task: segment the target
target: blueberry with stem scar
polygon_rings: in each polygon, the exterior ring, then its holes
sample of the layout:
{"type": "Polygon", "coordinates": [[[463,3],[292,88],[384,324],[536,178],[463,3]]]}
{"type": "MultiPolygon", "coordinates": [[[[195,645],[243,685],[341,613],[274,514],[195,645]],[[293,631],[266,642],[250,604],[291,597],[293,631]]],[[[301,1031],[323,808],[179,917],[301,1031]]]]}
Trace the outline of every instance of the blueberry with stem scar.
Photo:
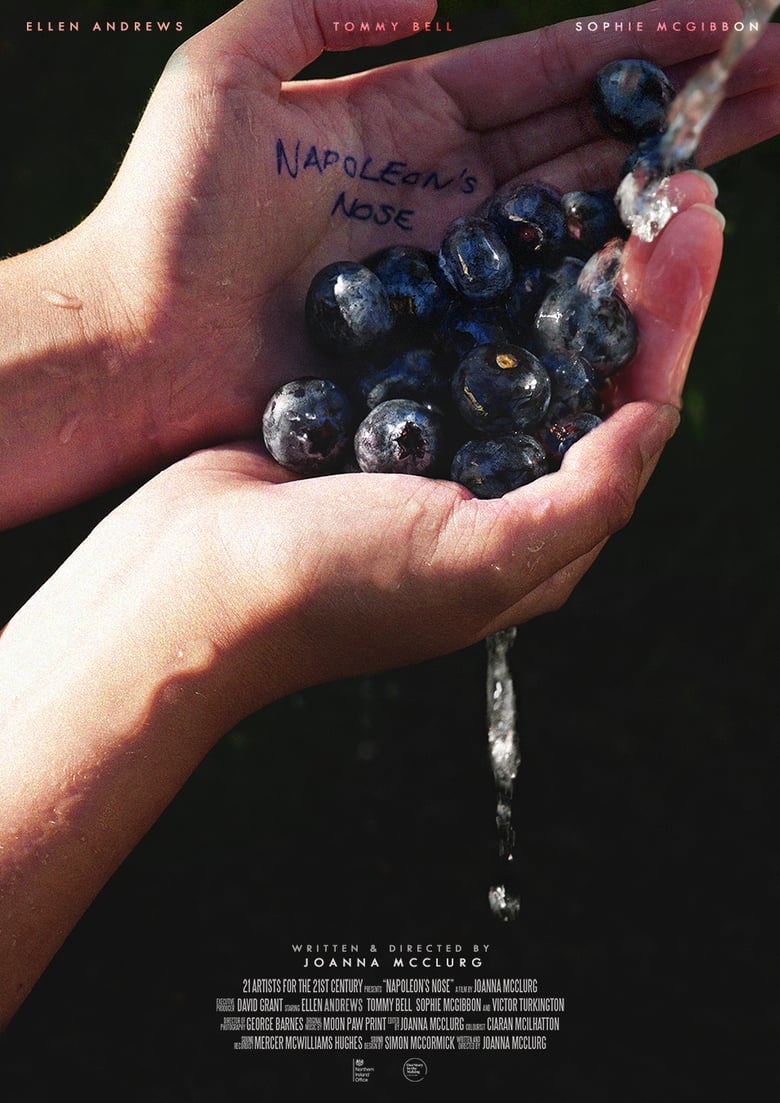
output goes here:
{"type": "Polygon", "coordinates": [[[451,300],[451,291],[440,272],[436,255],[428,250],[412,246],[394,245],[381,250],[369,257],[365,263],[379,278],[384,287],[398,324],[408,326],[436,324],[443,316],[451,300]]]}
{"type": "Polygon", "coordinates": [[[301,475],[318,475],[335,471],[349,451],[354,422],[352,405],[344,392],[333,381],[317,378],[302,378],[284,384],[274,392],[265,408],[262,425],[263,440],[269,453],[282,466],[301,475]]]}
{"type": "Polygon", "coordinates": [[[537,435],[540,443],[550,463],[552,469],[559,467],[563,457],[570,447],[588,433],[601,424],[602,419],[593,413],[582,412],[548,422],[539,430],[537,435]]]}
{"type": "Polygon", "coordinates": [[[390,399],[374,407],[358,427],[354,437],[355,453],[359,467],[363,472],[438,475],[442,470],[444,440],[444,422],[441,413],[430,407],[405,399],[390,399]]]}
{"type": "Polygon", "coordinates": [[[459,364],[453,376],[452,387],[453,402],[464,421],[472,427],[491,434],[526,428],[542,421],[550,401],[551,387],[549,375],[538,359],[526,349],[512,345],[490,345],[476,347],[459,364]]]}

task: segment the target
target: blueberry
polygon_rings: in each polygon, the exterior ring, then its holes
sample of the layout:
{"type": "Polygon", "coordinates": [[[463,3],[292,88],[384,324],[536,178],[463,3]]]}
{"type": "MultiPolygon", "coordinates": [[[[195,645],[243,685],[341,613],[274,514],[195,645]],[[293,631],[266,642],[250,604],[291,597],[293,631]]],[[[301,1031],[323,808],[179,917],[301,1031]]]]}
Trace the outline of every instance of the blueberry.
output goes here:
{"type": "Polygon", "coordinates": [[[560,191],[549,185],[538,183],[526,183],[520,185],[510,192],[496,195],[488,206],[487,217],[496,227],[508,246],[515,264],[541,264],[548,265],[560,256],[566,237],[566,224],[560,191]]]}
{"type": "Polygon", "coordinates": [[[648,61],[639,59],[622,59],[607,64],[597,73],[592,89],[592,112],[598,123],[606,132],[626,141],[635,142],[666,129],[668,112],[676,92],[664,71],[648,61]]]}
{"type": "Polygon", "coordinates": [[[549,468],[546,456],[540,444],[531,436],[521,433],[512,433],[491,439],[468,440],[456,453],[452,461],[450,475],[452,480],[464,486],[476,497],[482,499],[499,498],[510,491],[527,484],[547,473],[549,468]]]}
{"type": "MultiPolygon", "coordinates": [[[[437,476],[447,470],[446,456],[459,449],[451,474],[481,497],[495,497],[559,465],[564,450],[610,409],[613,375],[633,356],[638,340],[636,322],[613,288],[611,265],[619,263],[626,234],[609,193],[603,190],[561,192],[547,184],[533,182],[487,199],[478,214],[458,217],[446,229],[438,255],[425,248],[398,244],[382,248],[360,263],[345,260],[325,266],[311,281],[304,308],[311,338],[331,355],[335,382],[302,379],[286,385],[271,398],[262,420],[267,450],[282,464],[303,475],[355,469],[437,476]]],[[[657,136],[643,141],[639,156],[661,161],[657,136]]]]}
{"type": "Polygon", "coordinates": [[[513,278],[513,269],[507,246],[494,226],[486,220],[473,216],[463,216],[454,220],[446,229],[439,251],[439,266],[447,282],[461,295],[470,301],[487,302],[498,299],[508,290],[513,278]]]}
{"type": "Polygon", "coordinates": [[[602,383],[589,363],[583,357],[570,353],[562,353],[553,355],[543,355],[539,358],[551,377],[551,397],[546,416],[547,421],[558,420],[578,413],[601,414],[604,405],[599,393],[602,383]]]}
{"type": "Polygon", "coordinates": [[[376,252],[364,262],[379,278],[386,290],[391,307],[399,323],[414,324],[434,324],[441,319],[451,299],[448,286],[441,276],[436,255],[428,250],[411,246],[395,245],[376,252]]]}
{"type": "Polygon", "coordinates": [[[559,466],[564,454],[575,443],[594,428],[602,423],[602,418],[592,413],[582,412],[548,422],[538,433],[539,442],[550,462],[550,467],[555,468],[559,466]]]}
{"type": "Polygon", "coordinates": [[[438,411],[422,404],[404,399],[390,399],[374,407],[359,425],[354,438],[355,454],[361,471],[423,475],[435,475],[442,470],[445,432],[443,417],[438,411]]]}
{"type": "Polygon", "coordinates": [[[408,349],[391,358],[387,364],[368,364],[355,373],[353,390],[367,410],[391,398],[408,398],[424,404],[440,405],[448,399],[450,383],[434,350],[426,347],[408,349]]]}
{"type": "Polygon", "coordinates": [[[598,296],[585,294],[575,285],[555,285],[546,297],[538,311],[534,322],[537,350],[541,356],[565,352],[578,354],[586,359],[600,378],[610,376],[630,361],[636,351],[638,336],[636,323],[627,306],[617,294],[598,296]]]}
{"type": "Polygon", "coordinates": [[[390,333],[393,327],[394,319],[387,293],[379,278],[365,265],[349,261],[337,261],[321,269],[312,280],[307,293],[305,305],[305,316],[309,334],[318,346],[330,352],[350,356],[360,355],[390,333]]]}
{"type": "Polygon", "coordinates": [[[563,198],[563,204],[569,237],[575,245],[579,254],[587,258],[614,237],[627,237],[627,231],[622,222],[611,192],[605,189],[595,189],[588,191],[577,191],[566,193],[563,198]]]}
{"type": "Polygon", "coordinates": [[[348,454],[351,443],[354,421],[351,403],[340,387],[328,379],[304,378],[286,383],[274,392],[266,406],[262,421],[262,435],[267,450],[280,465],[302,475],[318,475],[334,471],[348,454]]]}
{"type": "Polygon", "coordinates": [[[453,402],[464,421],[470,426],[490,434],[501,433],[515,429],[523,429],[539,423],[544,417],[550,400],[551,386],[549,375],[538,359],[526,349],[513,345],[491,345],[474,348],[459,364],[453,376],[452,385],[453,402]]]}

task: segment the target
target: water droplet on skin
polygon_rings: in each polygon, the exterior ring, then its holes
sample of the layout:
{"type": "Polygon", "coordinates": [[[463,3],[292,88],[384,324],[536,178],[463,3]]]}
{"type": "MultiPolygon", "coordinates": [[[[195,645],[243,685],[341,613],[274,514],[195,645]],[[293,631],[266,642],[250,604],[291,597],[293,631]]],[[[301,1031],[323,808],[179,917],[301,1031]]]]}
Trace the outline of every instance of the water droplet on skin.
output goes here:
{"type": "Polygon", "coordinates": [[[213,641],[207,638],[199,638],[179,646],[176,652],[171,666],[178,671],[183,670],[187,673],[205,671],[210,667],[217,657],[218,650],[213,641]]]}
{"type": "Polygon", "coordinates": [[[172,655],[167,665],[167,680],[160,692],[160,698],[166,705],[175,705],[189,690],[189,679],[209,670],[217,659],[219,649],[209,638],[200,638],[180,645],[172,655]]]}
{"type": "Polygon", "coordinates": [[[83,307],[83,303],[81,299],[76,296],[64,293],[60,291],[52,289],[45,288],[41,290],[41,295],[46,301],[55,306],[65,309],[78,310],[83,307]]]}
{"type": "Polygon", "coordinates": [[[81,421],[80,415],[75,415],[65,422],[59,433],[59,442],[62,444],[67,444],[70,442],[77,430],[81,421]]]}

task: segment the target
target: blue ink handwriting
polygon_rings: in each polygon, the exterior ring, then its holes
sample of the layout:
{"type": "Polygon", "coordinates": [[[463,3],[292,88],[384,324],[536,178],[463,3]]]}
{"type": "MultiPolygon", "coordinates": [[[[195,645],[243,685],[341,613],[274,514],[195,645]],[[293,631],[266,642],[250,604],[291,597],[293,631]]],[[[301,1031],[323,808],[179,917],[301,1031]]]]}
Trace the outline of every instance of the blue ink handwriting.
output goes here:
{"type": "Polygon", "coordinates": [[[331,168],[340,169],[348,178],[395,187],[400,185],[412,188],[431,189],[436,193],[453,188],[466,195],[474,193],[478,182],[477,178],[464,167],[458,174],[446,175],[437,170],[425,170],[412,167],[406,161],[394,159],[376,162],[372,156],[357,157],[331,148],[320,148],[314,143],[304,149],[299,138],[292,149],[287,148],[282,138],[277,138],[276,147],[277,175],[282,176],[285,172],[291,179],[297,179],[302,172],[314,170],[321,175],[331,168]]]}
{"type": "Polygon", "coordinates": [[[412,230],[413,226],[411,220],[416,212],[412,209],[404,208],[397,209],[391,204],[383,203],[377,205],[354,198],[349,202],[345,191],[341,191],[331,211],[332,216],[339,210],[347,218],[363,221],[371,221],[380,227],[391,223],[403,230],[412,230]]]}

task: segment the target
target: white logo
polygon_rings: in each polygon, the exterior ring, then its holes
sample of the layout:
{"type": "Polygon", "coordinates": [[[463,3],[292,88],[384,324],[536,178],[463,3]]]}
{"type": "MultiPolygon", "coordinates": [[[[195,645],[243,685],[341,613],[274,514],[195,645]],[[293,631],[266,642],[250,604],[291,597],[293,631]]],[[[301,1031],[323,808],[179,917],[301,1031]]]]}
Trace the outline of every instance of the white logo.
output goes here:
{"type": "Polygon", "coordinates": [[[420,1058],[409,1058],[404,1063],[402,1071],[405,1078],[411,1082],[418,1082],[423,1080],[427,1074],[427,1066],[425,1061],[420,1058]]]}
{"type": "Polygon", "coordinates": [[[367,1066],[363,1058],[352,1058],[352,1082],[359,1083],[366,1083],[374,1069],[372,1066],[367,1066]]]}

